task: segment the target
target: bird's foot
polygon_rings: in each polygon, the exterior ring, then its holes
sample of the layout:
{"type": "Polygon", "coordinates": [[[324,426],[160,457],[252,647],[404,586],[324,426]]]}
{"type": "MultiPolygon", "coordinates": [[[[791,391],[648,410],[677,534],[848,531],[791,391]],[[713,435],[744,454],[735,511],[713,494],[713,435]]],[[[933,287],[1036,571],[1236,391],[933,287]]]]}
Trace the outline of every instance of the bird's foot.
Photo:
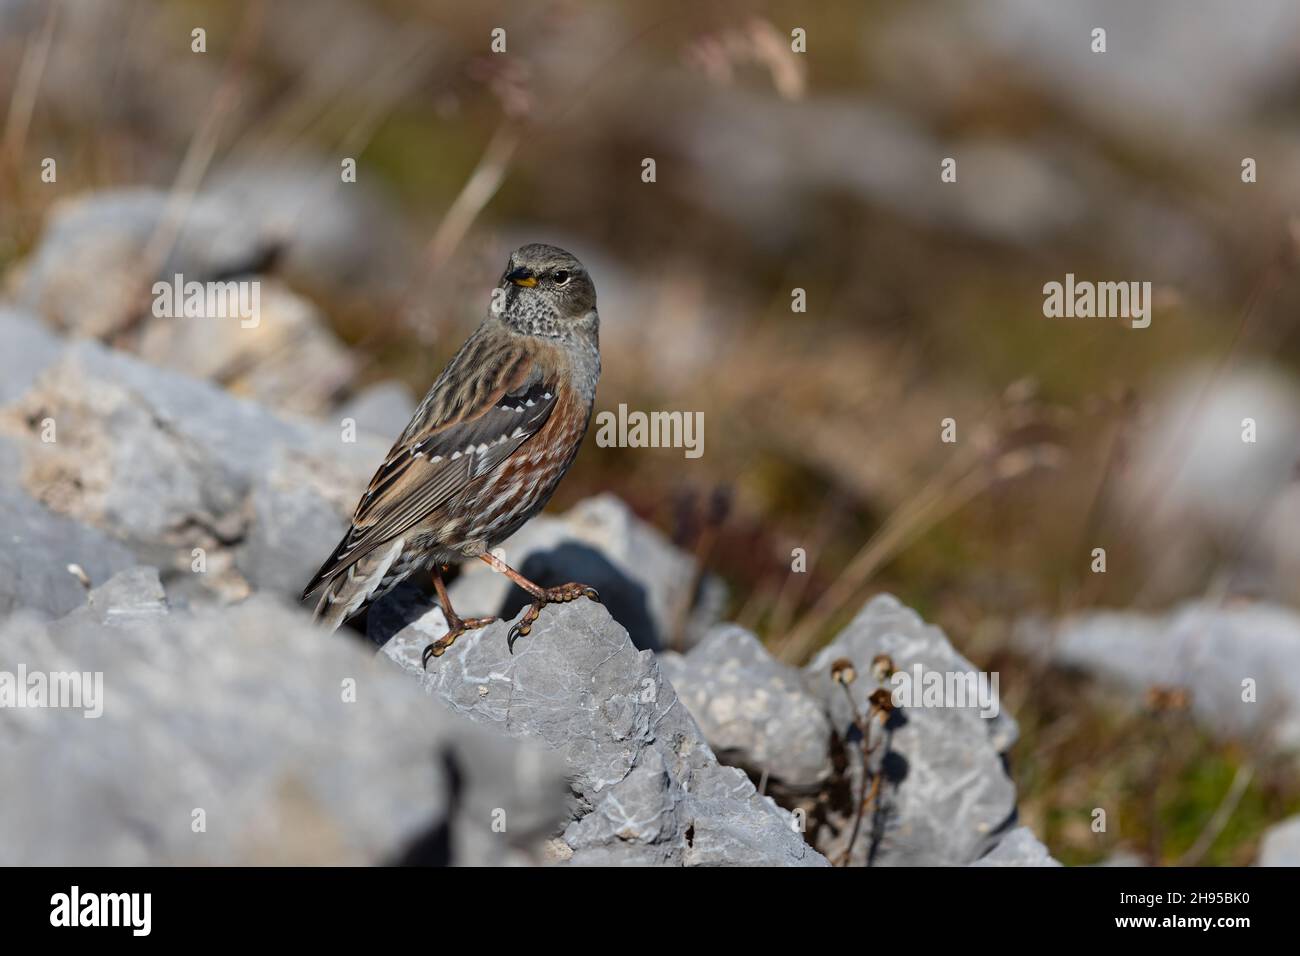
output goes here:
{"type": "Polygon", "coordinates": [[[538,618],[543,607],[552,603],[567,603],[583,596],[599,604],[600,596],[594,588],[580,583],[570,583],[546,589],[544,596],[535,598],[520,620],[511,627],[508,636],[508,649],[512,654],[514,643],[518,638],[529,634],[532,626],[538,618]]]}
{"type": "Polygon", "coordinates": [[[482,628],[498,619],[494,617],[477,617],[465,619],[453,618],[448,622],[450,629],[445,636],[429,645],[424,650],[422,656],[422,665],[427,669],[430,657],[439,657],[466,631],[482,628]]]}

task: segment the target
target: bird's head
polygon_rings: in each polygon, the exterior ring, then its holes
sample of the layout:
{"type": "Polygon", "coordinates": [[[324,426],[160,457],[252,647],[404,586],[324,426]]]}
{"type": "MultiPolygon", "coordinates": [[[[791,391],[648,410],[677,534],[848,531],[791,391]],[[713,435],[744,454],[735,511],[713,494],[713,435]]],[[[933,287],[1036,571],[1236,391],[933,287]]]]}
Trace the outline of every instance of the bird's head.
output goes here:
{"type": "Polygon", "coordinates": [[[493,311],[515,330],[526,334],[560,336],[596,323],[596,294],[594,286],[584,266],[575,256],[558,247],[542,244],[528,244],[512,252],[493,298],[493,311]]]}

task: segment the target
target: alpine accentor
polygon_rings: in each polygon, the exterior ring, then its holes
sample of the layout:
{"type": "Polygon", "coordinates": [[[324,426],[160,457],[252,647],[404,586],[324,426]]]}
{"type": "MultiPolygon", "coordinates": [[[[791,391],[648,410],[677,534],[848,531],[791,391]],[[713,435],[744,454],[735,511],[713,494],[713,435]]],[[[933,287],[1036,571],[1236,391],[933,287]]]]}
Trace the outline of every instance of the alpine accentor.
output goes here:
{"type": "Polygon", "coordinates": [[[533,604],[509,633],[508,646],[529,632],[544,604],[598,596],[592,588],[574,583],[547,589],[534,584],[490,552],[543,508],[572,463],[589,425],[600,368],[596,292],[584,267],[572,254],[550,245],[529,244],[512,253],[494,295],[489,314],[443,370],[370,483],[355,512],[349,530],[304,591],[304,598],[323,586],[315,614],[333,630],[367,603],[420,569],[429,569],[451,631],[425,649],[423,660],[439,656],[466,630],[485,626],[495,618],[461,619],[453,610],[441,575],[446,564],[477,557],[533,595],[533,604]]]}

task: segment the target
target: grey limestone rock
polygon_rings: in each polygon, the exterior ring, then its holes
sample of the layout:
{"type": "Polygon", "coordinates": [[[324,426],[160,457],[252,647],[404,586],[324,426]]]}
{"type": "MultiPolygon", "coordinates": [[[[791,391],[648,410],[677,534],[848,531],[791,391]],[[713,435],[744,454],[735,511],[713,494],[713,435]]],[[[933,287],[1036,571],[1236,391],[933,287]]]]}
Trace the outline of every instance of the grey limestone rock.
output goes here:
{"type": "Polygon", "coordinates": [[[824,858],[804,842],[792,816],[758,793],[743,771],[721,765],[649,651],[639,651],[604,607],[586,600],[546,608],[528,636],[520,638],[513,655],[506,648],[507,621],[466,634],[425,671],[419,662],[423,647],[447,627],[436,607],[391,638],[382,651],[418,677],[426,690],[452,709],[509,736],[540,740],[565,757],[575,800],[572,820],[563,832],[564,856],[572,864],[763,865],[825,865],[824,858]]]}
{"type": "Polygon", "coordinates": [[[432,705],[415,684],[342,635],[324,636],[301,612],[263,595],[233,607],[170,611],[152,569],[133,569],[92,591],[87,607],[51,623],[22,611],[0,626],[0,668],[8,674],[88,674],[80,707],[0,707],[0,787],[7,796],[0,820],[0,864],[82,865],[369,864],[403,861],[480,864],[542,861],[543,843],[557,825],[564,803],[562,765],[551,753],[483,730],[432,705]]]}
{"type": "Polygon", "coordinates": [[[97,530],[52,512],[20,491],[0,489],[0,618],[19,608],[27,608],[42,615],[57,616],[81,607],[86,601],[86,589],[77,570],[91,583],[102,583],[114,573],[131,567],[135,562],[129,549],[97,530]]]}
{"type": "Polygon", "coordinates": [[[161,567],[167,585],[234,599],[247,595],[250,586],[296,596],[322,555],[328,553],[386,445],[362,433],[353,442],[338,428],[275,415],[208,383],[149,365],[129,355],[86,341],[72,343],[18,399],[0,408],[0,433],[19,450],[21,487],[57,513],[93,527],[130,547],[141,560],[161,567]],[[45,442],[41,434],[46,420],[53,422],[58,440],[45,442]]]}
{"type": "MultiPolygon", "coordinates": [[[[854,843],[851,860],[859,865],[959,865],[973,862],[991,850],[1016,817],[1015,785],[1007,774],[1002,756],[1018,736],[1013,719],[999,709],[996,717],[982,717],[978,706],[903,706],[891,713],[873,761],[883,777],[879,795],[863,824],[864,834],[854,843]]],[[[849,698],[831,676],[831,663],[842,657],[852,662],[858,677],[849,687],[854,705],[865,714],[869,695],[880,686],[871,677],[871,664],[877,654],[889,654],[899,672],[913,672],[917,664],[927,671],[974,673],[975,666],[955,651],[942,632],[891,596],[882,594],[871,600],[832,644],[821,650],[804,671],[806,686],[825,706],[850,758],[855,790],[862,769],[849,698]]],[[[848,812],[829,821],[828,831],[819,843],[834,860],[842,851],[852,824],[848,812]]]]}
{"type": "Polygon", "coordinates": [[[822,703],[805,689],[798,670],[774,660],[753,634],[736,625],[718,625],[684,656],[669,652],[660,655],[659,665],[695,718],[720,759],[793,788],[814,788],[830,775],[830,725],[822,703]]]}
{"type": "Polygon", "coordinates": [[[57,204],[30,259],[25,263],[18,291],[19,305],[45,316],[54,327],[75,336],[111,339],[162,366],[217,381],[277,408],[307,413],[325,410],[335,393],[346,386],[354,368],[350,356],[311,305],[280,282],[263,277],[287,239],[230,197],[202,194],[179,206],[166,191],[137,188],[102,192],[64,200],[57,204]],[[174,284],[178,275],[182,283],[257,282],[259,302],[255,321],[235,315],[173,316],[155,312],[154,282],[174,284]]]}

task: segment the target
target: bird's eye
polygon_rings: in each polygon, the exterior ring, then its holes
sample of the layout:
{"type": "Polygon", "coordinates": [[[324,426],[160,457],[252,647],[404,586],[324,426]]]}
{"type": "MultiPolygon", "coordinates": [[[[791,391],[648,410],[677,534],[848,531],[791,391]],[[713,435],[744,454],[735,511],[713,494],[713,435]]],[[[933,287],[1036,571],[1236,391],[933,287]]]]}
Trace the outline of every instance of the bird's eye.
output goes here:
{"type": "Polygon", "coordinates": [[[563,270],[553,273],[553,280],[556,285],[564,285],[570,280],[570,272],[563,270]]]}

